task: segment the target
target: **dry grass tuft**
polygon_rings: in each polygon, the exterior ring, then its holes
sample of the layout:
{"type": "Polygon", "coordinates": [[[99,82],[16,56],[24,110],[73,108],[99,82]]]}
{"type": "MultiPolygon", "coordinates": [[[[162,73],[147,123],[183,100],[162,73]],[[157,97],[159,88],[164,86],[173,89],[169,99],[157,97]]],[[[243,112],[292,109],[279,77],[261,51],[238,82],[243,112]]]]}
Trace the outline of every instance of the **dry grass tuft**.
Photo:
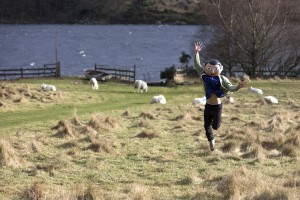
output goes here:
{"type": "Polygon", "coordinates": [[[221,149],[222,149],[223,152],[235,152],[239,151],[239,141],[235,140],[231,140],[231,141],[226,142],[221,149]]]}
{"type": "Polygon", "coordinates": [[[295,134],[290,134],[292,135],[288,136],[285,142],[286,144],[290,144],[296,147],[300,147],[300,134],[298,133],[293,133],[295,134]]]}
{"type": "Polygon", "coordinates": [[[32,140],[31,144],[31,148],[33,152],[37,153],[41,152],[40,148],[36,140],[34,140],[36,139],[32,140]]]}
{"type": "Polygon", "coordinates": [[[57,137],[63,138],[66,137],[75,137],[76,133],[72,126],[72,125],[67,122],[63,120],[60,120],[56,126],[52,127],[52,129],[56,129],[57,131],[58,132],[54,135],[57,137]]]}
{"type": "Polygon", "coordinates": [[[104,118],[99,115],[93,115],[88,123],[88,125],[97,131],[103,130],[107,130],[106,131],[116,127],[117,125],[117,120],[109,116],[105,118],[104,118]]]}
{"type": "Polygon", "coordinates": [[[281,151],[283,155],[295,158],[299,157],[299,150],[295,148],[292,144],[285,144],[281,147],[281,151]]]}
{"type": "Polygon", "coordinates": [[[149,128],[153,127],[153,123],[151,122],[152,121],[147,118],[143,118],[139,120],[138,125],[140,127],[144,127],[149,128]]]}
{"type": "Polygon", "coordinates": [[[99,192],[97,192],[96,188],[92,186],[85,187],[85,186],[78,185],[76,188],[74,198],[71,199],[82,200],[89,200],[100,199],[104,199],[103,196],[103,194],[99,194],[99,192]]]}
{"type": "Polygon", "coordinates": [[[117,120],[111,117],[112,116],[107,116],[109,117],[106,117],[104,121],[107,126],[108,124],[108,127],[115,128],[117,125],[117,120]]]}
{"type": "Polygon", "coordinates": [[[256,101],[256,102],[261,105],[268,105],[269,103],[263,98],[260,99],[256,101]]]}
{"type": "Polygon", "coordinates": [[[97,131],[93,128],[91,126],[87,125],[88,126],[84,126],[81,131],[82,134],[87,134],[96,135],[97,133],[97,131]]]}
{"type": "Polygon", "coordinates": [[[300,187],[300,179],[298,178],[294,178],[296,177],[292,178],[288,179],[290,180],[285,181],[284,185],[282,186],[292,188],[300,187]]]}
{"type": "Polygon", "coordinates": [[[150,200],[151,198],[151,196],[149,192],[148,193],[148,189],[141,185],[133,185],[129,187],[127,191],[128,195],[126,199],[135,200],[150,200]]]}
{"type": "Polygon", "coordinates": [[[260,161],[265,158],[265,154],[263,149],[261,145],[254,143],[252,143],[248,148],[247,146],[248,152],[247,150],[243,156],[245,158],[255,158],[259,160],[260,161]]]}
{"type": "Polygon", "coordinates": [[[155,118],[154,114],[153,114],[149,112],[141,112],[140,115],[140,117],[151,119],[155,119],[155,118]]]}
{"type": "Polygon", "coordinates": [[[13,100],[13,102],[18,103],[25,103],[29,101],[23,96],[25,95],[22,95],[18,97],[13,100]]]}
{"type": "Polygon", "coordinates": [[[46,195],[45,188],[42,183],[38,182],[34,182],[32,185],[25,189],[21,195],[21,199],[24,200],[39,200],[46,199],[46,195]]]}
{"type": "Polygon", "coordinates": [[[102,139],[102,140],[93,141],[92,144],[91,144],[86,148],[95,152],[99,152],[112,153],[114,152],[114,142],[110,140],[106,139],[102,139]]]}
{"type": "Polygon", "coordinates": [[[270,119],[266,122],[262,124],[262,129],[263,129],[268,132],[279,133],[284,133],[289,127],[287,122],[288,122],[290,117],[289,113],[288,113],[284,111],[278,111],[270,117],[272,118],[270,119]]]}
{"type": "Polygon", "coordinates": [[[80,126],[81,124],[81,123],[78,117],[76,110],[75,110],[73,114],[73,116],[71,120],[71,123],[76,126],[80,126]]]}
{"type": "Polygon", "coordinates": [[[4,103],[0,101],[0,107],[6,107],[5,103],[4,103]]]}
{"type": "Polygon", "coordinates": [[[289,198],[285,191],[279,191],[275,190],[273,191],[264,191],[260,194],[254,197],[253,200],[289,200],[289,198]]]}
{"type": "Polygon", "coordinates": [[[123,112],[122,115],[125,116],[130,116],[130,114],[129,110],[127,110],[123,112]]]}
{"type": "Polygon", "coordinates": [[[18,158],[17,154],[14,149],[9,142],[4,140],[0,140],[0,165],[17,166],[19,166],[21,163],[19,157],[18,158]]]}
{"type": "Polygon", "coordinates": [[[156,132],[145,130],[140,133],[141,134],[136,135],[136,137],[141,138],[147,138],[151,139],[156,138],[161,138],[160,134],[156,132]]]}
{"type": "Polygon", "coordinates": [[[250,171],[244,167],[242,167],[239,169],[231,172],[226,176],[223,179],[220,183],[218,189],[224,196],[225,199],[243,199],[243,195],[248,196],[246,195],[251,193],[255,187],[259,186],[260,182],[256,179],[258,175],[255,175],[250,171]]]}
{"type": "Polygon", "coordinates": [[[78,145],[77,141],[73,140],[71,141],[69,141],[59,146],[59,147],[66,148],[71,148],[79,146],[78,145]]]}

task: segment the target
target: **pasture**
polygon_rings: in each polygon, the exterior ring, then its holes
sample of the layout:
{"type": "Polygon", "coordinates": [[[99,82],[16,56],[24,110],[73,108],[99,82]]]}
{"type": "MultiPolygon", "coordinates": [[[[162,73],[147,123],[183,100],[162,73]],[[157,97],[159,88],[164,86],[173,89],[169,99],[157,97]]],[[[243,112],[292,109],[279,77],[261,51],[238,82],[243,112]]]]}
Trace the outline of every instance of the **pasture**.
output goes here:
{"type": "Polygon", "coordinates": [[[26,200],[41,199],[51,200],[60,199],[66,200],[101,199],[134,199],[138,200],[163,199],[268,199],[299,199],[300,193],[300,86],[300,80],[252,80],[249,85],[263,90],[263,95],[249,93],[245,88],[233,94],[234,103],[223,103],[222,127],[215,132],[216,150],[211,153],[206,139],[203,126],[203,107],[192,105],[193,98],[203,97],[203,89],[200,84],[182,85],[174,87],[150,87],[147,93],[138,94],[133,92],[133,85],[116,82],[99,82],[99,90],[92,90],[89,81],[78,78],[64,78],[60,79],[27,79],[15,81],[0,81],[0,199],[22,199],[26,200]],[[150,104],[152,97],[162,94],[166,97],[167,104],[150,104]],[[268,95],[276,96],[280,103],[271,105],[261,99],[268,95]],[[39,88],[42,83],[55,85],[58,91],[43,91],[39,88]]]}

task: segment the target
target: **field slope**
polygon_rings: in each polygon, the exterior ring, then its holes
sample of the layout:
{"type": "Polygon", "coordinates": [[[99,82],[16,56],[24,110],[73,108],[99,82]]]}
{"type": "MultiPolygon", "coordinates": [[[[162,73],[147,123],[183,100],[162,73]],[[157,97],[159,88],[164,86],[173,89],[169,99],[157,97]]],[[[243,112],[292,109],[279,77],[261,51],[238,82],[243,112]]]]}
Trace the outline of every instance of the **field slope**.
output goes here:
{"type": "Polygon", "coordinates": [[[234,103],[223,102],[222,126],[216,133],[216,150],[211,152],[204,134],[203,121],[203,106],[192,106],[192,99],[203,96],[202,86],[197,84],[168,87],[150,87],[148,93],[138,94],[133,92],[133,85],[116,82],[100,83],[98,91],[93,91],[87,81],[79,78],[64,78],[60,79],[34,79],[0,82],[0,199],[119,199],[298,199],[300,195],[300,128],[299,124],[300,96],[299,80],[252,80],[249,85],[262,89],[265,95],[253,94],[244,89],[233,94],[234,103]],[[150,104],[151,97],[163,94],[167,100],[166,105],[150,104]],[[42,83],[54,84],[57,88],[57,92],[47,92],[40,89],[42,83]],[[261,99],[269,95],[276,97],[280,103],[271,105],[261,99]]]}

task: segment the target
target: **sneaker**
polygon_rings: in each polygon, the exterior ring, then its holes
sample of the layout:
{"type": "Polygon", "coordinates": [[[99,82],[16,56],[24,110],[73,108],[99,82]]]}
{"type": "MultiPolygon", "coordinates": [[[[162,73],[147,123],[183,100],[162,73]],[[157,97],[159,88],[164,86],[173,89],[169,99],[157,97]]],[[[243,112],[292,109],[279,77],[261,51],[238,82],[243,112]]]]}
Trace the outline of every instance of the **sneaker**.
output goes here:
{"type": "Polygon", "coordinates": [[[209,142],[211,152],[212,151],[214,151],[215,147],[215,140],[214,139],[210,141],[209,142]]]}

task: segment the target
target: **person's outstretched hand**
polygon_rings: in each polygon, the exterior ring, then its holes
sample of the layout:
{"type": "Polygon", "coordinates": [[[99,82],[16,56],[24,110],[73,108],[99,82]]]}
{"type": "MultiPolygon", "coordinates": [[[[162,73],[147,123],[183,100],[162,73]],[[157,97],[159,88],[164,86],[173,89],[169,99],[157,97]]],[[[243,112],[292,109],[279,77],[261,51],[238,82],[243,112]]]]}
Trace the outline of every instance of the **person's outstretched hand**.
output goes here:
{"type": "Polygon", "coordinates": [[[245,80],[241,80],[243,81],[239,82],[239,86],[237,87],[242,88],[243,88],[247,86],[247,82],[245,80]]]}
{"type": "Polygon", "coordinates": [[[195,53],[199,53],[201,50],[203,46],[201,42],[197,42],[193,45],[195,45],[195,53]]]}

